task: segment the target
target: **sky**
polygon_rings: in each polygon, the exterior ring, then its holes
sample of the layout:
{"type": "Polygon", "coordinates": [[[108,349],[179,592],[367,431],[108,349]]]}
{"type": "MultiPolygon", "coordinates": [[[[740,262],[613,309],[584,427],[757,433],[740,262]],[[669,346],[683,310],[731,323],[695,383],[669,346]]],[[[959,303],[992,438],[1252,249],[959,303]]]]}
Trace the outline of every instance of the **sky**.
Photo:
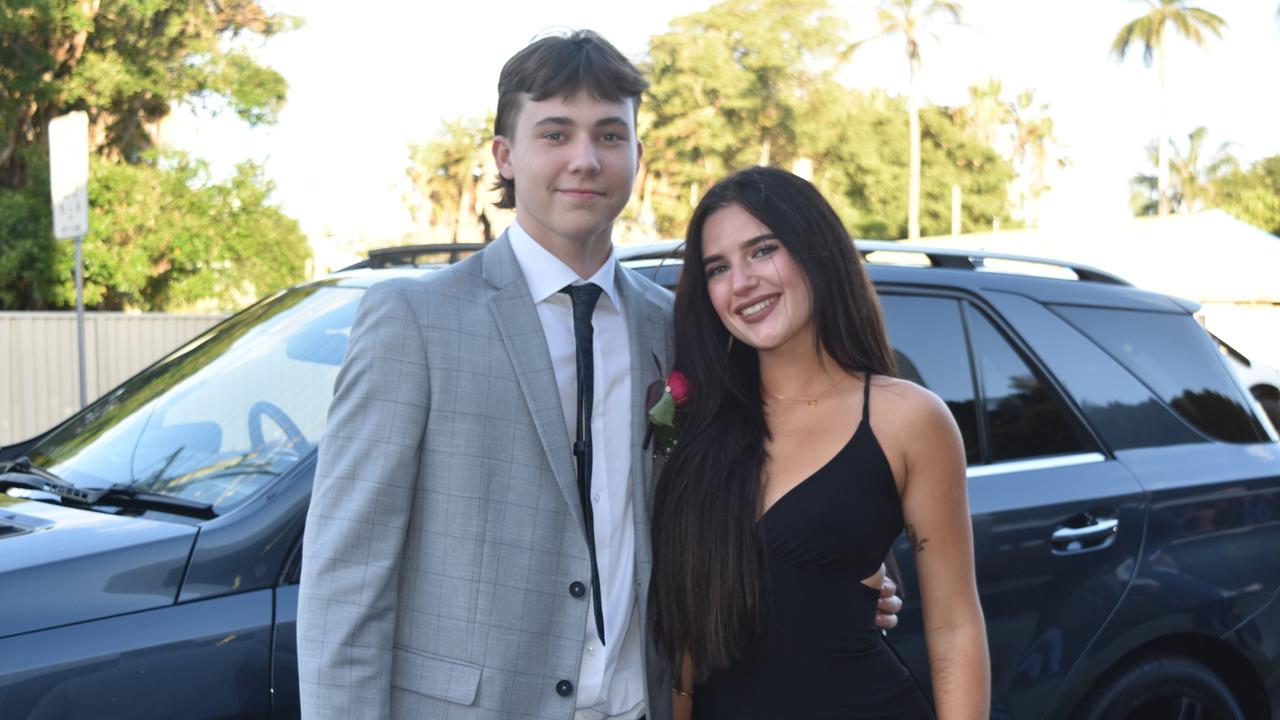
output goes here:
{"type": "MultiPolygon", "coordinates": [[[[643,59],[650,36],[664,32],[672,18],[711,7],[707,0],[656,0],[627,4],[582,0],[545,3],[499,0],[483,2],[423,3],[383,0],[262,0],[268,8],[305,18],[303,27],[252,47],[257,58],[284,74],[289,84],[289,98],[275,126],[250,129],[231,114],[190,107],[176,111],[164,129],[166,141],[209,160],[217,171],[226,172],[241,159],[259,160],[276,185],[275,200],[300,223],[313,242],[398,240],[413,228],[403,201],[409,143],[429,140],[446,119],[483,114],[495,106],[497,77],[505,60],[540,33],[559,28],[590,28],[601,33],[632,59],[643,59]]],[[[1056,176],[1042,212],[1041,226],[1077,227],[1128,217],[1129,179],[1147,166],[1145,148],[1158,131],[1158,87],[1155,69],[1144,67],[1140,48],[1120,64],[1108,51],[1119,28],[1148,8],[1143,0],[963,0],[965,27],[944,27],[922,48],[926,100],[951,105],[966,103],[968,86],[993,78],[1001,80],[1007,97],[1034,88],[1038,102],[1048,103],[1058,137],[1071,164],[1056,176]]],[[[1169,42],[1169,134],[1182,140],[1196,126],[1208,127],[1210,148],[1231,141],[1231,152],[1246,163],[1280,153],[1280,97],[1274,81],[1280,66],[1280,0],[1196,0],[1193,4],[1221,15],[1230,24],[1225,36],[1202,49],[1178,37],[1169,42]]],[[[841,79],[851,87],[906,93],[908,68],[900,39],[868,41],[842,71],[841,79]]],[[[834,9],[848,19],[850,39],[870,38],[876,31],[871,3],[833,0],[834,9]]]]}

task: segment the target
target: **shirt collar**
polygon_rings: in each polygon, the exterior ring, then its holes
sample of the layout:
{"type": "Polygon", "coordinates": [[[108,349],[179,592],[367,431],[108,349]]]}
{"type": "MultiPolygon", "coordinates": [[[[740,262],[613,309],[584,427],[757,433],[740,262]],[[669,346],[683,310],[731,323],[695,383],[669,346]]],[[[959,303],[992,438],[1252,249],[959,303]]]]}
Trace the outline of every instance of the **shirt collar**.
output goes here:
{"type": "Polygon", "coordinates": [[[508,239],[519,266],[524,276],[535,304],[553,297],[566,286],[577,283],[589,282],[599,286],[615,308],[621,308],[615,282],[617,261],[616,254],[612,248],[606,262],[589,278],[584,279],[530,236],[516,221],[507,230],[508,239]]]}

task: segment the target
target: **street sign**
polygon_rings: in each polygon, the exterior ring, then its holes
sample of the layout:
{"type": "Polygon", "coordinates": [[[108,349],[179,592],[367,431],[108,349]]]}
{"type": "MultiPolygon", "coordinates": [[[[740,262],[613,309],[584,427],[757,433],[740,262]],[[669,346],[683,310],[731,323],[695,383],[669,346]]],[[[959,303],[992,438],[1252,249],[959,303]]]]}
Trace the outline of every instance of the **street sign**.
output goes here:
{"type": "Polygon", "coordinates": [[[88,118],[85,112],[77,111],[52,119],[47,127],[50,151],[50,178],[55,240],[74,239],[77,328],[77,342],[79,362],[79,393],[81,408],[87,405],[83,288],[83,240],[88,231],[88,202],[87,187],[89,171],[88,118]]]}
{"type": "Polygon", "coordinates": [[[48,131],[50,155],[51,196],[53,208],[54,237],[59,240],[83,237],[88,233],[88,201],[87,190],[89,159],[88,136],[88,118],[86,113],[78,111],[55,118],[49,122],[48,131]]]}

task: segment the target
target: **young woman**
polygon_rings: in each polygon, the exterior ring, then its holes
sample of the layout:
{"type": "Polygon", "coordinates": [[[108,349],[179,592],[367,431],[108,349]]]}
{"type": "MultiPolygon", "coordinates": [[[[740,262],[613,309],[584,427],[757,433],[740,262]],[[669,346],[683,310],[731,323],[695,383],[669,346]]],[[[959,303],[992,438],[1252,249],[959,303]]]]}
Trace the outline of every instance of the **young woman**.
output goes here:
{"type": "Polygon", "coordinates": [[[650,605],[656,639],[675,669],[674,699],[677,719],[905,718],[975,719],[988,717],[989,669],[984,624],[976,590],[962,440],[946,405],[928,390],[896,378],[876,295],[840,219],[813,185],[785,171],[754,167],[721,181],[704,197],[691,220],[675,308],[677,366],[691,382],[691,396],[678,417],[679,436],[659,478],[652,526],[654,557],[650,605]],[[933,704],[873,625],[884,557],[904,529],[916,554],[933,688],[933,704]]]}

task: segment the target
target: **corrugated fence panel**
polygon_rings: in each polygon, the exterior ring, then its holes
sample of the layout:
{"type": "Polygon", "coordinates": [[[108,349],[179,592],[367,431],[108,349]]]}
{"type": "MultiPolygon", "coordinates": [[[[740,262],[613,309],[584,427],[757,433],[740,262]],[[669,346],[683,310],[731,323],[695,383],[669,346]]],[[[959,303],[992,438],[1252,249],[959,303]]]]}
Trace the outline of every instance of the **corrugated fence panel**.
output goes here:
{"type": "MultiPolygon", "coordinates": [[[[66,312],[0,312],[0,445],[26,439],[56,425],[79,408],[79,397],[75,314],[66,312]]],[[[87,398],[91,401],[223,319],[221,315],[132,314],[91,311],[85,315],[87,398]]]]}

